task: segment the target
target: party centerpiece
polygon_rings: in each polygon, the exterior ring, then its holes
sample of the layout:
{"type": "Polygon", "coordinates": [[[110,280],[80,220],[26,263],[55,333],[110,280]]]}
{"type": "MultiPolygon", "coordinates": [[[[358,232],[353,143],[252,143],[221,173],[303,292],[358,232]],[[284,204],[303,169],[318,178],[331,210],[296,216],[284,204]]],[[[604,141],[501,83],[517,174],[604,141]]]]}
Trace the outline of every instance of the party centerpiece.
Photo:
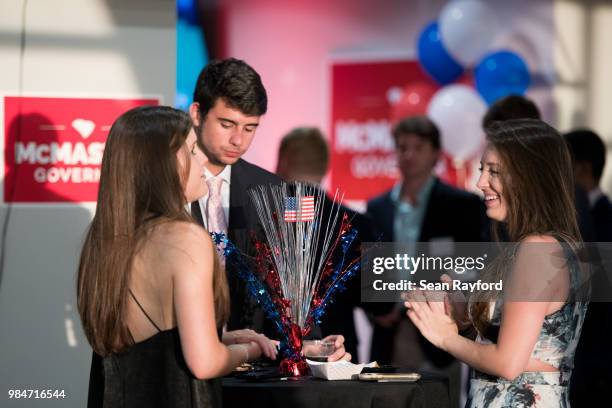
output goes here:
{"type": "Polygon", "coordinates": [[[308,373],[308,367],[302,355],[302,340],[321,319],[332,302],[335,293],[344,289],[348,279],[359,270],[359,258],[348,259],[358,232],[352,228],[348,215],[341,211],[341,199],[336,191],[334,200],[328,199],[318,187],[299,183],[262,186],[256,186],[248,191],[259,217],[265,237],[265,242],[254,238],[255,257],[248,257],[238,251],[234,245],[222,234],[213,234],[214,241],[223,252],[227,264],[232,266],[246,283],[249,291],[262,307],[267,318],[271,320],[280,338],[280,350],[282,358],[280,369],[284,375],[300,376],[308,373]]]}

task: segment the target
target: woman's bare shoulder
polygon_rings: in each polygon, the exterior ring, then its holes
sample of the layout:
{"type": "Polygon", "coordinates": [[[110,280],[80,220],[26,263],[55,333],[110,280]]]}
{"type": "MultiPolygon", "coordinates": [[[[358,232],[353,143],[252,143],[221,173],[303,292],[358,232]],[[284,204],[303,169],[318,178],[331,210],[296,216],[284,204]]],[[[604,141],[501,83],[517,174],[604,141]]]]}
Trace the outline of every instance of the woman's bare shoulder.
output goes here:
{"type": "Polygon", "coordinates": [[[213,244],[208,232],[198,225],[194,223],[183,221],[169,221],[155,227],[147,239],[146,245],[148,246],[147,252],[156,258],[161,262],[179,266],[185,263],[194,263],[207,262],[213,252],[213,244]]]}
{"type": "Polygon", "coordinates": [[[548,234],[531,234],[520,241],[518,253],[519,258],[526,257],[531,260],[538,259],[546,259],[553,255],[558,254],[562,249],[561,243],[553,236],[548,234]]]}
{"type": "Polygon", "coordinates": [[[211,242],[209,233],[203,228],[196,223],[185,221],[168,221],[157,226],[153,232],[156,236],[157,239],[163,239],[175,242],[187,243],[193,241],[201,243],[202,241],[211,242]]]}

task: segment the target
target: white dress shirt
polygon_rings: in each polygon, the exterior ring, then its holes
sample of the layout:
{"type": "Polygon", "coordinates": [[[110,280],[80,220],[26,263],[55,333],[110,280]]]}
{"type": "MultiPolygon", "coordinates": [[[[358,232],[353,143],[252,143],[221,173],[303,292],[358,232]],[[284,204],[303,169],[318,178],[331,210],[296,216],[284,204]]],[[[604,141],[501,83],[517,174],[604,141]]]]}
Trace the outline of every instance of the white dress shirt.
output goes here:
{"type": "MultiPolygon", "coordinates": [[[[229,217],[230,195],[231,169],[231,165],[226,165],[224,169],[216,177],[209,170],[205,168],[205,173],[206,180],[215,177],[222,178],[223,182],[221,188],[222,204],[226,222],[229,226],[229,217]]],[[[209,195],[208,193],[198,200],[203,217],[204,227],[208,229],[207,222],[207,207],[209,195]]]]}

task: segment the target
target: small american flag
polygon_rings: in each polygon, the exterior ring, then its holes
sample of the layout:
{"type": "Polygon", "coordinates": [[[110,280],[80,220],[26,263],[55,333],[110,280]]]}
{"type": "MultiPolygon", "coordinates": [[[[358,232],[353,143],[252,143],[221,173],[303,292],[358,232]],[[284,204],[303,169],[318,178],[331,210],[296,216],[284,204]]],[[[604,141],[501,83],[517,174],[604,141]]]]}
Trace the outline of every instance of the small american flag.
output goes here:
{"type": "Polygon", "coordinates": [[[297,201],[296,197],[286,197],[285,202],[284,221],[289,222],[296,222],[297,220],[297,201]]]}
{"type": "Polygon", "coordinates": [[[305,196],[300,198],[300,204],[298,208],[298,201],[296,197],[286,197],[285,201],[284,222],[310,221],[314,220],[315,207],[314,202],[314,196],[305,196]]]}

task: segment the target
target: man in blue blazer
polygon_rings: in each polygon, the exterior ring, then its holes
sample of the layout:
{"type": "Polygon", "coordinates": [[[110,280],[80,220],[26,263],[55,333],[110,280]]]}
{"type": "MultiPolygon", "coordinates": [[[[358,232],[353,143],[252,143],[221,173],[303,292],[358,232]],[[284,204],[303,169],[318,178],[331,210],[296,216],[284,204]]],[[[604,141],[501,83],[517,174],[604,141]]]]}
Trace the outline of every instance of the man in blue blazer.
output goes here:
{"type": "MultiPolygon", "coordinates": [[[[393,242],[410,243],[431,241],[478,242],[486,238],[487,224],[484,205],[477,195],[453,187],[441,181],[432,173],[441,152],[441,145],[439,131],[433,122],[422,115],[401,120],[393,130],[393,134],[401,179],[392,189],[368,202],[367,213],[372,220],[379,236],[383,242],[393,242]]],[[[373,315],[374,327],[371,349],[371,359],[384,363],[390,363],[415,369],[424,368],[445,368],[455,361],[453,357],[433,346],[416,331],[412,327],[400,305],[391,303],[371,304],[369,308],[373,315]]],[[[459,389],[457,367],[451,383],[451,395],[458,400],[459,389]]]]}

